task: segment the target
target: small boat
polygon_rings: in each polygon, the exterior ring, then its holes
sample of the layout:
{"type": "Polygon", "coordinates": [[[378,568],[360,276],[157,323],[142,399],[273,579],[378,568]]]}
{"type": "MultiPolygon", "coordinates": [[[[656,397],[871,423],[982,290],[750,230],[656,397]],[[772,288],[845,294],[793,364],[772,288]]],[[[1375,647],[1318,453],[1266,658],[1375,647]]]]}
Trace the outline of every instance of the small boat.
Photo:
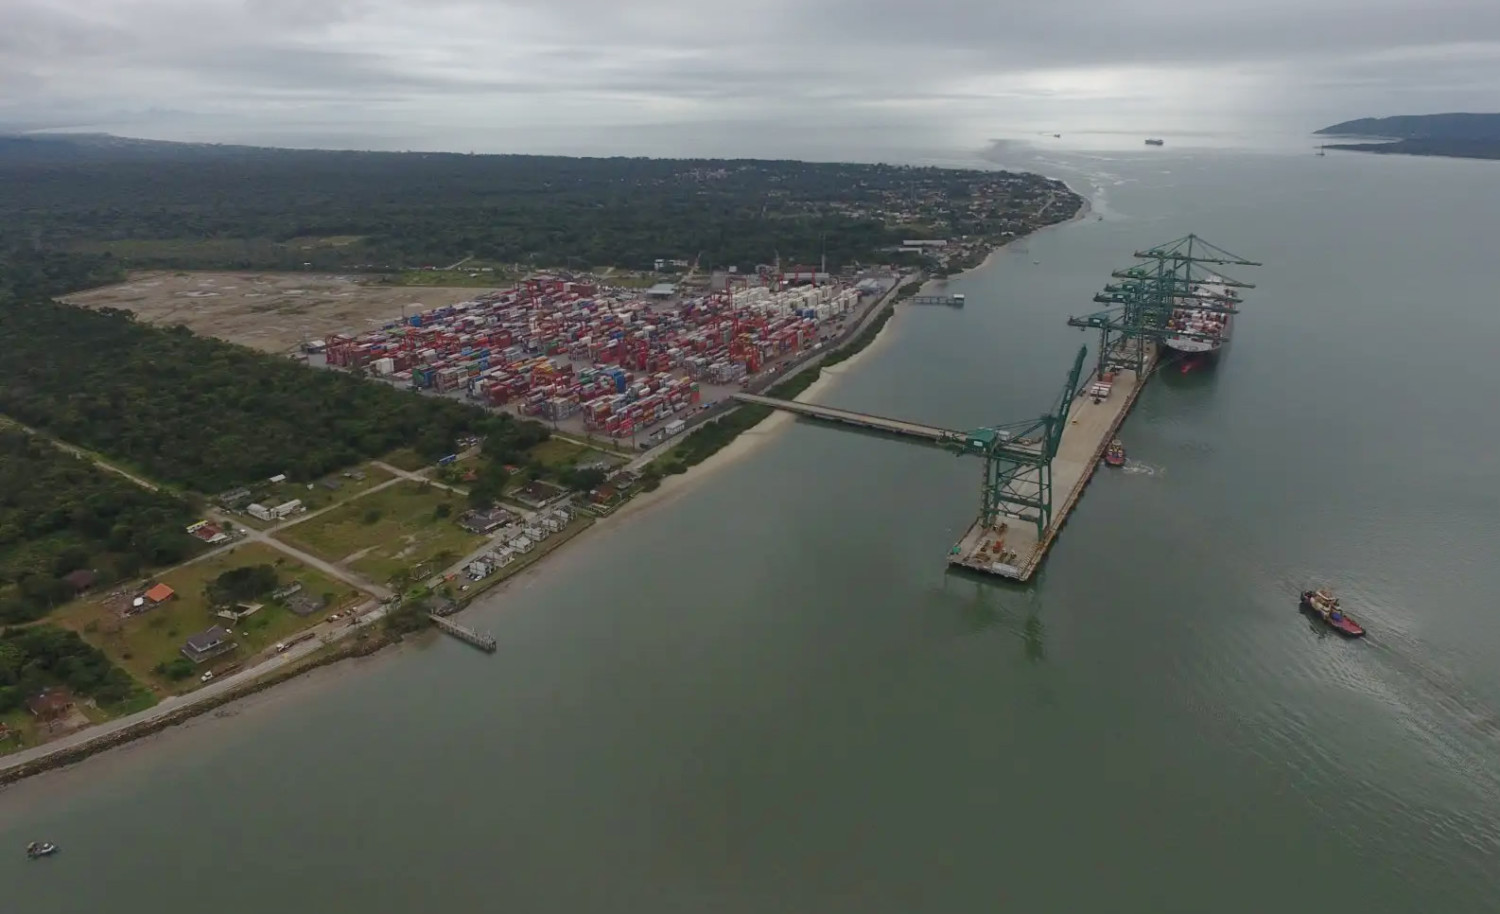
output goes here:
{"type": "Polygon", "coordinates": [[[1157,138],[1149,138],[1145,140],[1145,144],[1151,146],[1164,146],[1164,140],[1157,138]]]}
{"type": "Polygon", "coordinates": [[[42,842],[34,841],[29,843],[26,850],[28,858],[32,859],[36,859],[54,854],[58,849],[56,845],[50,842],[42,842]]]}
{"type": "Polygon", "coordinates": [[[1107,465],[1113,467],[1122,467],[1126,462],[1126,453],[1122,443],[1118,438],[1112,440],[1108,446],[1104,455],[1104,460],[1107,465]]]}
{"type": "Polygon", "coordinates": [[[1306,611],[1313,614],[1327,625],[1342,635],[1352,638],[1364,636],[1366,631],[1356,622],[1347,616],[1342,609],[1340,601],[1325,589],[1320,588],[1316,590],[1304,591],[1301,595],[1300,606],[1306,611]]]}

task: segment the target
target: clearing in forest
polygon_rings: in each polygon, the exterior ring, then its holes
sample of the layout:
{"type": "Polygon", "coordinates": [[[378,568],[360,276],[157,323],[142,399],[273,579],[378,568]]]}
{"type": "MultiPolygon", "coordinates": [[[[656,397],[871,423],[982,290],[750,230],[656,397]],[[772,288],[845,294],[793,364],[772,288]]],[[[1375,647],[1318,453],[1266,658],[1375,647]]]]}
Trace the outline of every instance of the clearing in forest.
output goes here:
{"type": "Polygon", "coordinates": [[[430,485],[414,482],[401,482],[353,501],[284,530],[278,537],[331,562],[347,562],[349,568],[383,584],[403,573],[415,578],[439,571],[477,547],[484,539],[466,532],[455,521],[467,507],[464,496],[430,485]]]}
{"type": "Polygon", "coordinates": [[[94,308],[108,307],[133,311],[142,321],[159,325],[182,324],[197,333],[271,352],[288,352],[306,341],[340,333],[360,333],[407,314],[462,301],[487,290],[385,285],[372,278],[326,274],[151,271],[132,275],[127,282],[77,293],[63,299],[69,303],[94,308]]]}

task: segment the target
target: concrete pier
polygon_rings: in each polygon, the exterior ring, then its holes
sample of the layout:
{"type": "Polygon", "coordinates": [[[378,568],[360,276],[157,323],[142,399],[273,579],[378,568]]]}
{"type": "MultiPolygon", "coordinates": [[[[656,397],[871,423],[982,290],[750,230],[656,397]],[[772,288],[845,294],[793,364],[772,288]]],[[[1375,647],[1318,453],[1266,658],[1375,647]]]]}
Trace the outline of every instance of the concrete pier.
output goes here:
{"type": "Polygon", "coordinates": [[[824,421],[918,439],[937,444],[964,441],[965,433],[910,422],[813,404],[743,393],[734,393],[732,398],[743,403],[761,405],[824,421]]]}
{"type": "MultiPolygon", "coordinates": [[[[1129,413],[1154,368],[1147,368],[1140,377],[1128,370],[1116,373],[1110,396],[1096,406],[1087,392],[1093,380],[1083,385],[1083,391],[1073,401],[1057,453],[1052,463],[1053,517],[1039,539],[1034,523],[1013,518],[1003,520],[1003,529],[985,529],[976,521],[959,541],[948,558],[951,566],[1023,582],[1033,575],[1092,477],[1101,465],[1104,451],[1129,413]]],[[[1154,356],[1147,364],[1154,366],[1154,356]]]]}

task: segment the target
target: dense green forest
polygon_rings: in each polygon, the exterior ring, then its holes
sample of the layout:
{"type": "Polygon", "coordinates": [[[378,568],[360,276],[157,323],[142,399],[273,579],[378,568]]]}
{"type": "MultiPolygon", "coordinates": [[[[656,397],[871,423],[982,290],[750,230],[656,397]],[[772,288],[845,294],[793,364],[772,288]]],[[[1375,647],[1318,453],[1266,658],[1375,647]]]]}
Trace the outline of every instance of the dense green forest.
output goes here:
{"type": "Polygon", "coordinates": [[[135,322],[127,312],[86,310],[43,300],[15,300],[0,307],[0,338],[5,340],[5,357],[0,359],[0,412],[71,442],[126,461],[153,477],[209,493],[284,472],[296,480],[309,480],[364,459],[411,445],[432,459],[450,452],[459,436],[471,432],[488,438],[497,452],[513,449],[517,453],[548,436],[545,427],[448,400],[420,396],[338,372],[318,370],[216,340],[195,336],[183,328],[160,329],[135,322]]]}
{"type": "Polygon", "coordinates": [[[115,251],[132,266],[251,268],[382,269],[446,264],[471,255],[486,261],[580,268],[607,265],[649,269],[657,258],[702,259],[703,265],[750,267],[775,260],[813,262],[826,253],[830,266],[890,260],[882,251],[918,230],[947,237],[1016,231],[1050,194],[1068,194],[1074,204],[1051,206],[1042,222],[1068,219],[1082,202],[1059,183],[1036,176],[972,170],[748,160],[692,160],[318,151],[133,141],[109,137],[0,137],[0,243],[22,243],[48,250],[115,251]]]}
{"type": "Polygon", "coordinates": [[[112,664],[100,651],[84,642],[76,633],[46,625],[0,630],[0,714],[21,708],[27,699],[49,686],[64,685],[79,698],[93,698],[103,705],[117,704],[131,697],[136,690],[135,682],[122,670],[112,664]]]}
{"type": "Polygon", "coordinates": [[[73,571],[91,571],[99,585],[138,575],[147,568],[176,564],[199,551],[203,543],[185,533],[184,527],[195,519],[193,506],[175,496],[146,490],[15,428],[0,427],[0,624],[33,620],[74,597],[75,589],[63,579],[73,571]]]}

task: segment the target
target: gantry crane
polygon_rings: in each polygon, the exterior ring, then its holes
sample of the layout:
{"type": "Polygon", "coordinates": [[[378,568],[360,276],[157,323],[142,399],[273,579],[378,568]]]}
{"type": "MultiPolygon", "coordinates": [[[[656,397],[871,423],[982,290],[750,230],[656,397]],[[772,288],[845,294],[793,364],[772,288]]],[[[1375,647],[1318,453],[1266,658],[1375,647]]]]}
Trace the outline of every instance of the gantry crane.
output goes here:
{"type": "Polygon", "coordinates": [[[1115,369],[1130,369],[1138,374],[1144,371],[1155,344],[1169,335],[1189,339],[1207,339],[1203,334],[1169,327],[1174,309],[1188,305],[1198,310],[1226,314],[1238,314],[1238,298],[1232,291],[1222,295],[1206,291],[1202,285],[1206,282],[1232,289],[1255,287],[1204,268],[1223,265],[1260,266],[1258,262],[1247,260],[1213,245],[1191,233],[1183,238],[1133,254],[1143,262],[1110,274],[1121,282],[1108,284],[1094,298],[1095,302],[1116,306],[1084,317],[1069,317],[1069,326],[1101,330],[1098,366],[1100,373],[1115,369]]]}
{"type": "Polygon", "coordinates": [[[985,460],[979,521],[987,529],[995,529],[1003,516],[1035,523],[1039,541],[1052,519],[1052,460],[1056,455],[1071,405],[1077,393],[1088,347],[1080,347],[1062,392],[1048,413],[1034,419],[971,430],[947,445],[961,455],[979,456],[985,460]]]}

